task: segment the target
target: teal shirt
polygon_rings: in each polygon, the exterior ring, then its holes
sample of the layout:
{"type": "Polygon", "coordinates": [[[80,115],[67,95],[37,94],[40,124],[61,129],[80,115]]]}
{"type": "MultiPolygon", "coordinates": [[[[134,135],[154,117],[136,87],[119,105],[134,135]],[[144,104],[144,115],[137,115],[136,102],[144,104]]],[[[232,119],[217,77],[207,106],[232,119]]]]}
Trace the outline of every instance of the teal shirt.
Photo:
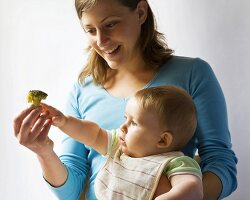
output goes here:
{"type": "MultiPolygon", "coordinates": [[[[183,88],[191,95],[196,106],[198,118],[197,128],[194,136],[182,151],[187,156],[193,157],[197,149],[202,161],[200,165],[202,172],[210,171],[216,174],[221,180],[223,187],[220,198],[226,197],[236,189],[237,185],[236,173],[237,173],[236,167],[237,159],[232,149],[230,133],[228,129],[227,113],[225,101],[221,88],[209,64],[198,58],[189,58],[175,56],[165,63],[161,65],[158,72],[150,82],[144,87],[149,87],[163,85],[174,85],[183,88]]],[[[118,98],[114,97],[101,87],[93,84],[91,78],[87,78],[84,86],[76,83],[71,91],[66,109],[67,114],[72,115],[78,118],[91,120],[97,122],[102,128],[110,130],[118,128],[124,120],[124,111],[128,98],[118,98]]],[[[62,151],[60,154],[60,158],[67,168],[69,173],[66,183],[60,187],[56,188],[49,186],[51,189],[60,200],[77,200],[82,191],[86,179],[89,179],[89,184],[85,199],[90,200],[95,199],[94,188],[94,182],[97,174],[104,162],[105,158],[92,149],[66,136],[62,143],[62,151]]]]}

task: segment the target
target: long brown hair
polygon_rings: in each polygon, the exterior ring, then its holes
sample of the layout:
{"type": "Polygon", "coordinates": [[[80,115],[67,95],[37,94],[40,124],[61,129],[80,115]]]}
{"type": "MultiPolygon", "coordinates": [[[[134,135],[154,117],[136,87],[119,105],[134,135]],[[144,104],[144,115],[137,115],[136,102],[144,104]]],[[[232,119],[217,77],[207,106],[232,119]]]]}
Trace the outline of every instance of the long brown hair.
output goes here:
{"type": "MultiPolygon", "coordinates": [[[[150,6],[148,6],[148,11],[147,18],[143,25],[142,24],[141,34],[140,38],[139,43],[141,47],[143,58],[149,66],[157,66],[161,64],[170,58],[173,53],[173,50],[169,48],[166,42],[165,43],[165,38],[163,34],[157,31],[157,28],[155,18],[150,6]]],[[[93,78],[93,82],[96,84],[104,85],[107,79],[107,73],[110,68],[107,63],[93,48],[89,47],[88,51],[89,51],[88,59],[86,64],[78,76],[78,80],[81,84],[87,76],[91,75],[93,78]]],[[[95,6],[98,0],[75,0],[75,6],[79,19],[81,20],[83,11],[85,12],[95,6]]],[[[132,11],[136,9],[137,5],[141,0],[117,0],[123,5],[127,7],[132,11]]]]}

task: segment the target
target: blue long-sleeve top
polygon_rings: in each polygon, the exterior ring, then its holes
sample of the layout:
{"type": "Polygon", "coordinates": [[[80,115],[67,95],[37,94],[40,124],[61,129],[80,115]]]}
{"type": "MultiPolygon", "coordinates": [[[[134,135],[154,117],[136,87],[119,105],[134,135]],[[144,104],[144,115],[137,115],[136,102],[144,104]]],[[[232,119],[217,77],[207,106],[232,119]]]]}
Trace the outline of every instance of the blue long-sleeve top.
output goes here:
{"type": "MultiPolygon", "coordinates": [[[[227,196],[235,190],[237,186],[236,169],[237,159],[232,149],[230,134],[228,128],[227,113],[225,101],[223,93],[214,73],[208,63],[198,58],[191,58],[174,56],[169,60],[160,66],[158,72],[150,82],[143,87],[149,87],[163,85],[173,85],[178,86],[184,89],[191,95],[196,106],[198,119],[197,129],[193,138],[183,150],[184,154],[193,157],[197,149],[202,161],[200,162],[202,172],[210,171],[217,175],[220,179],[223,187],[220,195],[220,199],[227,196]]],[[[111,95],[101,86],[94,85],[90,76],[85,81],[84,86],[76,83],[71,91],[66,109],[66,113],[81,119],[91,120],[99,124],[102,128],[111,130],[119,127],[124,120],[124,112],[126,104],[129,98],[118,98],[111,95]]],[[[88,188],[86,194],[86,200],[92,200],[96,199],[94,192],[94,182],[97,174],[104,162],[105,158],[89,147],[76,141],[68,136],[66,136],[62,143],[62,151],[59,156],[61,160],[67,168],[68,172],[68,177],[64,185],[57,188],[48,185],[51,189],[60,200],[77,200],[83,189],[85,181],[88,181],[88,188]]]]}

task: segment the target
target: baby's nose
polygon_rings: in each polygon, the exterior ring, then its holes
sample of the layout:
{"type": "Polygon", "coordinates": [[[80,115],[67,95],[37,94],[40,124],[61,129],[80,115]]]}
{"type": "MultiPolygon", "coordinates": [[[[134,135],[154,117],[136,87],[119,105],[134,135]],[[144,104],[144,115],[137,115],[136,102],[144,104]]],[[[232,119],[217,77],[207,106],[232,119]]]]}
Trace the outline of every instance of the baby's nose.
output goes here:
{"type": "Polygon", "coordinates": [[[126,134],[127,131],[125,130],[127,130],[126,125],[125,123],[121,125],[120,128],[121,131],[126,134]]]}

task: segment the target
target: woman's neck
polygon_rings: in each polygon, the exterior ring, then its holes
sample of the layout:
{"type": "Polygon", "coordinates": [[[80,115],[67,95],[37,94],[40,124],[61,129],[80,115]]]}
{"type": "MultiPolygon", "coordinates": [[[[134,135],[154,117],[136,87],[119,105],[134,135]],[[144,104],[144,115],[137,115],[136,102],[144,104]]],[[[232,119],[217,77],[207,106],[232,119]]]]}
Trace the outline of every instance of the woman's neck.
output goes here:
{"type": "Polygon", "coordinates": [[[104,87],[111,95],[120,98],[126,98],[131,96],[137,91],[141,89],[148,83],[152,80],[158,68],[155,66],[149,66],[145,65],[143,66],[137,66],[139,65],[132,67],[123,67],[119,69],[113,70],[111,69],[108,74],[108,78],[106,83],[104,87]]]}

